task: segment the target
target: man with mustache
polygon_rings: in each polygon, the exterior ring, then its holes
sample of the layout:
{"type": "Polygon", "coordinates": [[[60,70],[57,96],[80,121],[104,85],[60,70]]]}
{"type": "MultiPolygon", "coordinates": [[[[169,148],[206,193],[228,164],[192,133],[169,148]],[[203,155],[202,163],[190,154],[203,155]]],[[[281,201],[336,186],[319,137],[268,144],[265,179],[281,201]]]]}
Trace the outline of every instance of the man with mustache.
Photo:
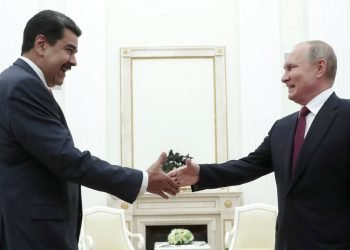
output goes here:
{"type": "Polygon", "coordinates": [[[67,71],[78,64],[75,56],[78,50],[78,41],[81,31],[72,19],[56,11],[46,10],[38,13],[28,21],[23,33],[22,56],[11,66],[0,74],[0,250],[77,250],[82,215],[81,194],[80,185],[109,193],[131,203],[146,190],[166,198],[168,194],[175,195],[178,191],[178,186],[159,168],[166,158],[165,152],[146,172],[119,166],[114,166],[93,156],[87,151],[82,152],[74,146],[73,139],[62,112],[50,91],[51,87],[62,85],[67,71]]]}

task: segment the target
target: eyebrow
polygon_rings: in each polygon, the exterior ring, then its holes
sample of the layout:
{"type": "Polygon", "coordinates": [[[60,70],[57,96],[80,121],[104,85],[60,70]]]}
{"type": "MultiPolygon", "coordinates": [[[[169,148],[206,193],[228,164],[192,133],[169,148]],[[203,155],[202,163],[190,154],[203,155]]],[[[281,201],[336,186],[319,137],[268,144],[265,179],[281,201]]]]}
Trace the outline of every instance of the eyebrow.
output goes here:
{"type": "Polygon", "coordinates": [[[294,63],[285,63],[284,66],[284,68],[289,68],[297,65],[294,63]]]}
{"type": "Polygon", "coordinates": [[[76,53],[78,51],[76,46],[72,45],[73,44],[69,44],[64,47],[66,48],[70,48],[74,50],[76,53]]]}

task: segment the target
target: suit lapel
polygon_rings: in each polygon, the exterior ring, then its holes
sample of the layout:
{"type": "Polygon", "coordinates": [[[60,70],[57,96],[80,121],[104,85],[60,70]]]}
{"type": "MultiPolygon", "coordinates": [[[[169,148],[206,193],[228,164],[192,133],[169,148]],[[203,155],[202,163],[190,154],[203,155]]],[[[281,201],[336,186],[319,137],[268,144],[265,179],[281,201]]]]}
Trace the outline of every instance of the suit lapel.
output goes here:
{"type": "Polygon", "coordinates": [[[47,99],[49,101],[44,104],[51,107],[53,112],[56,117],[63,123],[66,128],[68,128],[67,121],[66,123],[65,117],[59,105],[55,99],[52,93],[49,92],[45,85],[40,78],[32,68],[23,60],[19,58],[14,63],[14,65],[18,66],[24,69],[37,78],[40,83],[39,87],[40,86],[46,95],[45,96],[47,99]]]}
{"type": "Polygon", "coordinates": [[[302,176],[303,172],[304,172],[308,165],[310,160],[324,137],[329,129],[333,121],[337,114],[337,108],[339,104],[340,99],[333,93],[322,107],[316,116],[308,132],[300,151],[296,167],[289,190],[290,191],[302,176]]]}

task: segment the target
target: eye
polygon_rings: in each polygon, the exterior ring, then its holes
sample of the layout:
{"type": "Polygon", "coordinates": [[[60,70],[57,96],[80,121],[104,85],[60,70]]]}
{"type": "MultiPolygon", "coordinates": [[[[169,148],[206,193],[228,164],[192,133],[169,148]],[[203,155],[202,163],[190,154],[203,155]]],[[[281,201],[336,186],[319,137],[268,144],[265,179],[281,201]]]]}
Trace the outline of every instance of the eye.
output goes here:
{"type": "Polygon", "coordinates": [[[286,71],[291,71],[293,69],[297,68],[297,65],[286,65],[285,68],[286,71]]]}
{"type": "Polygon", "coordinates": [[[67,52],[69,55],[73,55],[77,52],[76,48],[75,48],[71,46],[69,46],[65,47],[66,54],[67,52]]]}
{"type": "Polygon", "coordinates": [[[69,54],[73,54],[74,53],[73,49],[69,48],[66,49],[66,50],[69,54]]]}

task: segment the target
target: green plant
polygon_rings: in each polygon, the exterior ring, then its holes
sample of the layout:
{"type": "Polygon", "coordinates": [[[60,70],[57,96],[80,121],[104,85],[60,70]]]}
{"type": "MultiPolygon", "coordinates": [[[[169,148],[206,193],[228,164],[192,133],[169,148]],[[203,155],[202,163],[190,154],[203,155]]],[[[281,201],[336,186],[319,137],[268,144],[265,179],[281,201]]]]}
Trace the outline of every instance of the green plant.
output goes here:
{"type": "Polygon", "coordinates": [[[165,173],[167,173],[175,168],[181,167],[181,166],[185,165],[186,161],[187,158],[192,159],[189,154],[188,154],[184,156],[177,152],[174,155],[173,150],[170,150],[167,157],[167,160],[163,163],[162,168],[165,173]]]}

